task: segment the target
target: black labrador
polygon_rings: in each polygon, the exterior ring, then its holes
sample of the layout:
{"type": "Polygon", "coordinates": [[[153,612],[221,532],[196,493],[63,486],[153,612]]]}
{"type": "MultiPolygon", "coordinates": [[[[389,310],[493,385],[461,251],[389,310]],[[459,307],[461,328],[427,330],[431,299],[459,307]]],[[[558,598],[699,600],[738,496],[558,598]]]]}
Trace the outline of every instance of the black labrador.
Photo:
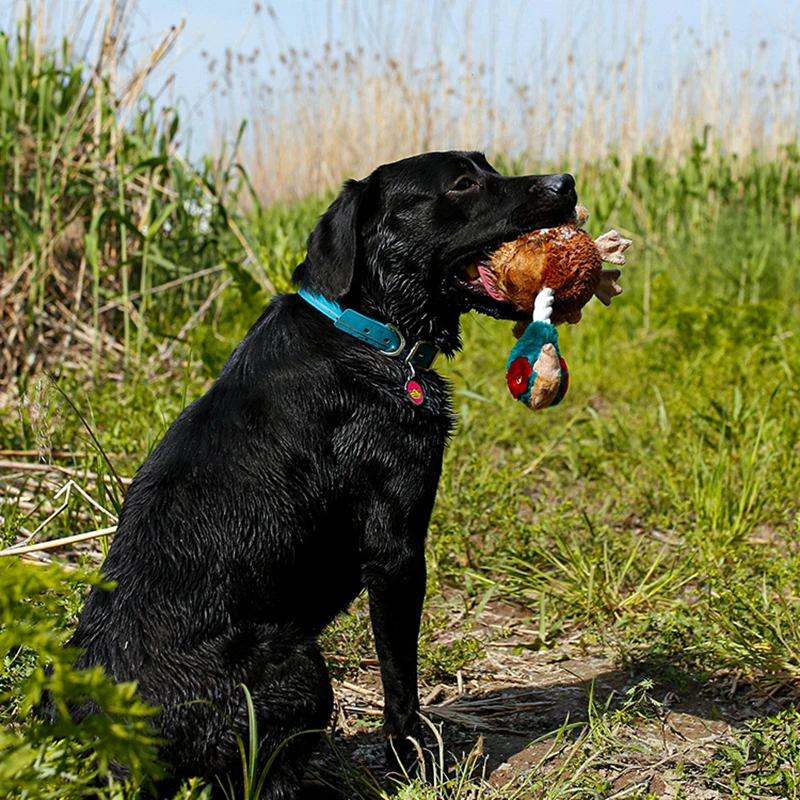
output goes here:
{"type": "MultiPolygon", "coordinates": [[[[176,782],[189,776],[215,777],[242,774],[232,723],[241,732],[247,731],[247,711],[241,684],[250,688],[256,712],[262,759],[284,744],[269,773],[265,797],[278,800],[301,797],[303,770],[332,713],[332,690],[316,637],[366,587],[385,697],[384,729],[391,759],[410,766],[416,753],[406,737],[418,737],[417,642],[426,578],[424,543],[447,441],[454,424],[447,382],[433,370],[415,369],[416,397],[408,396],[412,370],[403,354],[393,357],[343,331],[298,294],[276,296],[231,356],[210,391],[184,410],[138,472],[129,489],[103,573],[117,588],[92,590],[70,644],[83,649],[80,665],[102,665],[117,681],[137,681],[142,698],[162,708],[156,722],[165,741],[161,753],[176,782]]],[[[478,152],[427,153],[379,167],[366,179],[348,182],[308,238],[308,255],[293,277],[303,288],[396,328],[409,344],[428,341],[449,358],[460,348],[459,315],[471,309],[499,318],[517,318],[517,311],[487,294],[474,265],[500,244],[530,230],[564,223],[577,203],[571,175],[501,177],[478,152]]]]}

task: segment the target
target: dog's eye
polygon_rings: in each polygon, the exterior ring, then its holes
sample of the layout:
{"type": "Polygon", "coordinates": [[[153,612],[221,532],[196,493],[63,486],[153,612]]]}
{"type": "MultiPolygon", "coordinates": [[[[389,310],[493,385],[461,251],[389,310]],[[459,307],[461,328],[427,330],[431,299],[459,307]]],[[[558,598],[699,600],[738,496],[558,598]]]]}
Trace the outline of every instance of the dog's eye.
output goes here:
{"type": "Polygon", "coordinates": [[[473,179],[466,176],[460,178],[451,186],[449,191],[454,192],[464,192],[478,186],[478,182],[473,179]]]}

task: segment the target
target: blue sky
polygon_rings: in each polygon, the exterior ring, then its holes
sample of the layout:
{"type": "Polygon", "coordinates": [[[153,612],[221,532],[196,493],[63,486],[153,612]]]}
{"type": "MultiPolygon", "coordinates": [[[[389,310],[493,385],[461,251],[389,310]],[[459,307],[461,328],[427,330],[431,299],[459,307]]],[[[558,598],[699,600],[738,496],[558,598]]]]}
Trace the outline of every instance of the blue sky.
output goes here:
{"type": "MultiPolygon", "coordinates": [[[[261,5],[274,8],[276,22],[263,12],[254,17],[252,0],[140,0],[137,27],[150,41],[185,15],[187,29],[168,68],[174,71],[176,91],[193,105],[207,92],[209,81],[207,62],[201,58],[201,51],[222,60],[226,46],[247,54],[258,47],[262,52],[261,69],[273,61],[290,46],[315,53],[331,35],[349,45],[353,13],[358,14],[359,42],[363,45],[368,38],[376,49],[390,47],[399,37],[408,42],[403,16],[411,16],[417,21],[420,51],[441,44],[445,53],[463,34],[461,23],[468,0],[408,0],[404,3],[376,0],[276,0],[261,5]]],[[[511,75],[525,48],[545,46],[558,53],[561,39],[571,36],[576,47],[585,36],[613,36],[614,28],[638,21],[640,2],[621,0],[472,0],[474,48],[511,75]]],[[[791,0],[671,0],[667,2],[644,2],[644,28],[648,51],[647,70],[669,73],[672,36],[676,28],[698,31],[707,36],[725,27],[730,33],[734,52],[751,53],[756,41],[765,38],[778,45],[792,35],[800,37],[800,6],[791,0]]],[[[194,121],[201,128],[206,124],[200,118],[194,121]]]]}
{"type": "MultiPolygon", "coordinates": [[[[260,48],[259,69],[266,71],[288,47],[319,53],[325,41],[334,38],[348,46],[357,43],[385,51],[395,46],[418,48],[421,59],[438,47],[444,55],[459,51],[464,33],[462,23],[467,7],[473,12],[473,51],[498,67],[498,86],[523,63],[526,49],[546,50],[556,58],[580,46],[587,36],[614,41],[614,31],[629,24],[644,28],[647,51],[646,68],[650,75],[663,73],[668,79],[673,33],[677,28],[710,36],[724,28],[730,32],[733,53],[750,54],[758,40],[765,39],[779,46],[793,37],[800,40],[800,5],[794,0],[644,0],[492,0],[274,0],[262,3],[262,13],[253,15],[254,0],[139,0],[133,40],[134,52],[144,54],[157,43],[165,30],[185,17],[187,26],[176,49],[148,87],[156,92],[168,74],[174,73],[174,96],[183,98],[189,107],[199,107],[201,113],[192,115],[195,138],[202,142],[210,126],[211,110],[203,100],[209,89],[208,59],[223,60],[226,47],[245,54],[260,48]],[[644,24],[639,25],[639,8],[644,7],[644,24]],[[414,20],[415,29],[408,30],[407,19],[414,20]],[[274,10],[274,18],[266,13],[267,6],[274,10]]],[[[0,0],[0,24],[6,21],[23,0],[0,0]]],[[[61,5],[63,24],[68,25],[70,9],[79,7],[77,0],[47,0],[61,5]]]]}

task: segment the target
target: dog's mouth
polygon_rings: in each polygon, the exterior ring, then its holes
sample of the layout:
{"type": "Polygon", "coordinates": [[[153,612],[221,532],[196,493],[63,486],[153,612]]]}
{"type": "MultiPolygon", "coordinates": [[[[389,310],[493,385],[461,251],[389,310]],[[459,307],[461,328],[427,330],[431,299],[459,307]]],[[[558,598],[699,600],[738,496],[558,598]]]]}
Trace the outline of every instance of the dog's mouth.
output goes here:
{"type": "Polygon", "coordinates": [[[500,302],[507,302],[498,289],[490,263],[490,254],[480,256],[474,257],[458,267],[454,276],[454,280],[458,288],[471,294],[487,295],[494,300],[500,302]]]}

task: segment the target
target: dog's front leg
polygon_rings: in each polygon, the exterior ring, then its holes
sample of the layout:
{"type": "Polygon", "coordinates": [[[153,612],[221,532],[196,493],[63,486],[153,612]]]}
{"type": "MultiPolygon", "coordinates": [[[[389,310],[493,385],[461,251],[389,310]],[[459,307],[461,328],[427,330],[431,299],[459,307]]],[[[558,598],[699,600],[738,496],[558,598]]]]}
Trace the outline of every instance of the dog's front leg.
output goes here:
{"type": "Polygon", "coordinates": [[[387,738],[387,760],[391,769],[400,768],[409,771],[416,760],[417,751],[407,737],[412,737],[421,743],[421,730],[417,678],[417,652],[421,613],[425,595],[426,575],[424,553],[420,551],[411,558],[389,568],[372,568],[367,571],[366,580],[369,596],[371,620],[380,667],[384,693],[384,732],[387,738]]]}

